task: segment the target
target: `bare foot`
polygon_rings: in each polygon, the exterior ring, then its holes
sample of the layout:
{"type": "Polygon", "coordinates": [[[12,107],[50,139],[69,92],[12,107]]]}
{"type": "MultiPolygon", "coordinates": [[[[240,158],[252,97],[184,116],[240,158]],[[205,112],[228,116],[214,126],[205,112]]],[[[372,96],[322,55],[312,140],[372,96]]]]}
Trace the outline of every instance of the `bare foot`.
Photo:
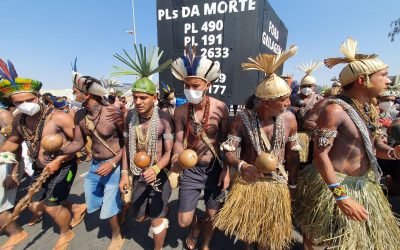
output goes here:
{"type": "Polygon", "coordinates": [[[87,206],[86,204],[82,204],[80,205],[75,205],[74,208],[75,211],[73,211],[74,216],[73,217],[70,223],[70,227],[73,228],[80,224],[83,220],[87,210],[87,206]],[[76,210],[75,208],[76,206],[76,210]]]}
{"type": "Polygon", "coordinates": [[[33,215],[28,224],[30,226],[31,226],[35,225],[40,222],[43,218],[42,216],[43,212],[35,212],[37,213],[33,213],[33,215]]]}
{"type": "Polygon", "coordinates": [[[197,217],[193,217],[195,218],[195,222],[192,224],[190,233],[189,234],[186,238],[186,245],[188,249],[192,250],[196,248],[197,242],[201,231],[202,225],[203,224],[201,220],[197,220],[197,217]]]}
{"type": "Polygon", "coordinates": [[[65,250],[67,249],[69,244],[72,240],[74,238],[74,234],[71,229],[65,233],[61,234],[54,247],[53,250],[65,250]]]}
{"type": "Polygon", "coordinates": [[[111,241],[110,246],[109,244],[108,250],[120,250],[123,245],[123,244],[125,240],[126,239],[122,237],[120,233],[119,235],[112,238],[111,241]]]}
{"type": "Polygon", "coordinates": [[[0,248],[1,249],[11,250],[12,249],[17,245],[23,241],[28,237],[28,233],[27,232],[22,230],[22,231],[19,232],[9,237],[9,238],[0,248]]]}

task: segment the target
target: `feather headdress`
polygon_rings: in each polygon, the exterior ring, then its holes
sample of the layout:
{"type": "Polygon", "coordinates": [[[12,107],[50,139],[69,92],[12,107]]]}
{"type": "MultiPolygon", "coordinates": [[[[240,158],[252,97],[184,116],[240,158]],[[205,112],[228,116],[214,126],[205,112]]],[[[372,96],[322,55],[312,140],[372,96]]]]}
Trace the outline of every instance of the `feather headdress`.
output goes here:
{"type": "Polygon", "coordinates": [[[172,73],[177,79],[183,81],[187,78],[199,78],[207,82],[211,83],[218,79],[221,75],[221,71],[219,63],[211,61],[205,57],[195,55],[197,51],[195,46],[187,46],[185,49],[184,56],[177,59],[173,62],[171,67],[172,73]]]}
{"type": "Polygon", "coordinates": [[[13,64],[10,60],[7,60],[7,65],[1,58],[0,60],[0,98],[7,98],[12,95],[17,93],[26,92],[39,93],[39,92],[43,84],[39,81],[25,78],[20,78],[17,73],[13,64]]]}
{"type": "Polygon", "coordinates": [[[333,58],[329,58],[324,60],[325,67],[331,68],[338,64],[347,63],[347,64],[342,70],[339,75],[339,80],[342,85],[346,85],[354,81],[361,75],[367,75],[375,73],[379,71],[388,67],[389,66],[378,58],[377,59],[378,55],[374,54],[366,55],[368,54],[356,54],[357,50],[358,42],[351,38],[347,38],[340,46],[340,50],[345,57],[333,58]]]}
{"type": "Polygon", "coordinates": [[[132,91],[136,92],[140,92],[149,94],[154,95],[156,94],[156,88],[154,83],[149,79],[152,75],[160,72],[164,70],[171,65],[172,61],[171,59],[159,65],[159,61],[163,55],[163,51],[160,51],[158,47],[152,46],[146,48],[141,44],[138,46],[134,46],[137,58],[137,62],[128,54],[126,50],[123,50],[126,58],[117,53],[113,56],[125,65],[129,67],[129,69],[125,69],[114,65],[115,72],[112,73],[112,75],[119,76],[130,75],[134,75],[140,78],[134,83],[132,87],[132,91]]]}
{"type": "Polygon", "coordinates": [[[100,81],[95,78],[88,76],[83,76],[78,72],[77,71],[77,59],[76,57],[73,64],[71,64],[72,68],[72,72],[73,86],[79,90],[85,93],[89,93],[96,96],[104,97],[108,95],[109,91],[102,85],[101,81],[100,81]]]}
{"type": "Polygon", "coordinates": [[[323,65],[323,63],[317,60],[313,61],[309,62],[311,63],[305,63],[301,65],[297,66],[298,69],[306,74],[302,79],[300,83],[300,85],[312,85],[316,84],[316,78],[311,75],[314,70],[315,72],[315,70],[323,65]]]}
{"type": "Polygon", "coordinates": [[[292,45],[288,50],[284,51],[280,54],[276,55],[268,54],[260,54],[255,58],[247,58],[251,62],[246,63],[242,63],[243,70],[257,70],[265,73],[266,77],[258,84],[256,91],[256,97],[266,100],[276,99],[277,98],[291,94],[291,89],[285,80],[278,76],[275,72],[285,61],[296,54],[297,50],[297,46],[292,45]]]}

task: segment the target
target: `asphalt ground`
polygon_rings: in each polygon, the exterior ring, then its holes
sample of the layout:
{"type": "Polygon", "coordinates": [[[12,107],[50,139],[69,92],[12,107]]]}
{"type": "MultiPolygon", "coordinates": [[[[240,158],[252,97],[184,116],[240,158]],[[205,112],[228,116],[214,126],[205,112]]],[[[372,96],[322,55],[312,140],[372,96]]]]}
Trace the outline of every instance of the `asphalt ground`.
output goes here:
{"type": "MultiPolygon", "coordinates": [[[[74,229],[75,237],[70,245],[69,249],[84,250],[106,250],[110,242],[111,232],[108,221],[99,219],[99,211],[92,214],[87,214],[83,222],[74,229]]],[[[28,226],[28,222],[31,217],[31,211],[25,210],[17,221],[29,234],[28,239],[14,249],[30,249],[37,250],[52,249],[58,237],[58,230],[52,220],[48,215],[44,215],[43,221],[33,226],[28,226]]],[[[122,249],[153,249],[153,241],[152,236],[149,232],[150,223],[148,221],[141,223],[136,222],[132,215],[128,213],[128,218],[122,226],[122,232],[126,239],[122,249]]],[[[176,188],[172,193],[169,206],[170,207],[169,218],[170,224],[163,249],[185,249],[184,244],[185,236],[189,233],[189,229],[180,229],[177,223],[178,191],[176,188]]],[[[76,177],[68,200],[74,203],[84,203],[83,181],[88,169],[88,163],[83,163],[79,165],[78,172],[76,177]]],[[[228,238],[223,233],[216,231],[211,242],[211,249],[224,250],[243,249],[244,245],[240,242],[235,242],[234,238],[228,238]]],[[[400,198],[394,197],[389,197],[394,206],[394,210],[399,214],[400,202],[400,198]]],[[[196,213],[204,216],[204,202],[200,199],[196,213]]],[[[24,195],[29,184],[28,179],[21,184],[21,190],[19,196],[24,195]]],[[[7,240],[8,236],[3,233],[0,237],[0,244],[2,244],[7,240]]],[[[291,249],[303,249],[300,244],[295,244],[291,249]]],[[[201,246],[201,235],[198,245],[201,246]]]]}

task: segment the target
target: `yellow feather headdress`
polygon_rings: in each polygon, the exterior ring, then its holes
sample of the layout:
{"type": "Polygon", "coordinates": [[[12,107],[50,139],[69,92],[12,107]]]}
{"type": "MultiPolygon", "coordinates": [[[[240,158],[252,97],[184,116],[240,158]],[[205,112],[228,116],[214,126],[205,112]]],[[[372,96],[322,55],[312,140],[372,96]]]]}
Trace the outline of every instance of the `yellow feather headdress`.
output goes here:
{"type": "Polygon", "coordinates": [[[323,63],[317,60],[313,61],[309,62],[311,63],[304,63],[301,65],[297,66],[298,69],[306,74],[302,79],[300,83],[300,85],[312,85],[316,84],[316,78],[311,75],[314,70],[315,72],[315,70],[323,65],[323,63]]]}
{"type": "Polygon", "coordinates": [[[339,64],[344,63],[348,63],[342,70],[339,75],[339,81],[343,86],[351,83],[357,79],[361,75],[367,75],[375,73],[379,71],[388,67],[389,66],[378,58],[378,55],[374,54],[366,55],[368,54],[356,54],[357,50],[358,42],[351,38],[347,38],[340,46],[340,50],[345,57],[331,58],[325,59],[324,63],[326,67],[331,68],[339,64]]]}
{"type": "Polygon", "coordinates": [[[257,70],[265,73],[266,77],[258,84],[256,91],[256,97],[266,100],[276,99],[277,98],[291,94],[291,90],[285,80],[278,76],[275,72],[285,61],[296,54],[297,50],[297,46],[292,45],[288,50],[284,51],[280,54],[276,55],[268,54],[260,54],[255,58],[247,58],[251,62],[242,63],[242,68],[245,70],[257,70]]]}

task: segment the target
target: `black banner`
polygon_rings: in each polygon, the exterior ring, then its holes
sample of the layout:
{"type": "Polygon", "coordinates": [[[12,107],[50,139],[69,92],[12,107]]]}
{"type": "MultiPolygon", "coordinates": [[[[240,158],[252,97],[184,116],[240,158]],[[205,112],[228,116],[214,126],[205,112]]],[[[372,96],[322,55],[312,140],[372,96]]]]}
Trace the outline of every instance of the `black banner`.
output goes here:
{"type": "MultiPolygon", "coordinates": [[[[241,67],[241,63],[247,61],[247,57],[254,57],[260,53],[278,53],[286,48],[288,31],[284,24],[279,18],[271,7],[267,0],[231,0],[227,1],[197,0],[157,0],[158,47],[165,52],[161,60],[174,59],[182,56],[185,45],[196,44],[198,53],[214,61],[221,63],[222,75],[210,88],[211,95],[229,104],[243,104],[246,98],[254,93],[257,83],[264,76],[256,72],[248,71],[244,72],[241,67]]],[[[164,81],[174,88],[178,96],[183,95],[183,84],[173,77],[170,71],[160,72],[160,81],[164,81]]]]}

